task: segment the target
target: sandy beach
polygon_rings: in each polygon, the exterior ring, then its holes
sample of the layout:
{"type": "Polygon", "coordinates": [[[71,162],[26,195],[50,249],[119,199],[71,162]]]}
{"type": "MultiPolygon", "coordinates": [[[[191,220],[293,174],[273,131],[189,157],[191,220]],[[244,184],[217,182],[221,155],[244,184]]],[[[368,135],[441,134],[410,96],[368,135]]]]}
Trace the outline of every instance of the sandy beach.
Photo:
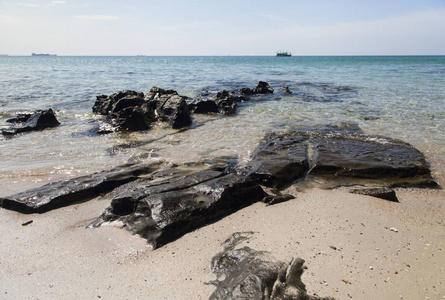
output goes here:
{"type": "Polygon", "coordinates": [[[294,186],[287,190],[297,197],[293,200],[271,206],[257,203],[208,226],[187,234],[178,240],[153,251],[143,239],[115,226],[107,226],[95,229],[85,228],[109,205],[106,199],[98,198],[85,203],[66,207],[43,214],[21,214],[0,208],[1,253],[0,264],[0,299],[208,299],[215,286],[204,284],[216,278],[210,271],[210,259],[221,250],[220,244],[234,232],[255,231],[254,237],[246,243],[254,249],[268,251],[279,260],[286,261],[295,256],[305,259],[307,268],[302,278],[309,293],[343,299],[445,299],[445,211],[443,190],[413,189],[396,189],[400,203],[348,193],[348,187],[331,190],[312,189],[304,192],[297,192],[294,186]],[[25,227],[21,224],[33,220],[25,227]]]}

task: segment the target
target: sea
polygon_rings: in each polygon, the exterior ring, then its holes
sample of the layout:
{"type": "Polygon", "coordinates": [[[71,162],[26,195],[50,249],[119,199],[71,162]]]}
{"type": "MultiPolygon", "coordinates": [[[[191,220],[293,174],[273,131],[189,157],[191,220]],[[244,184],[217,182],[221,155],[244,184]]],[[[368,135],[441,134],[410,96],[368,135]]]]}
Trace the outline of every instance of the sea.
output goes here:
{"type": "Polygon", "coordinates": [[[256,146],[268,133],[285,131],[289,129],[313,125],[348,123],[358,124],[365,133],[390,137],[408,142],[423,152],[430,163],[435,177],[443,178],[445,173],[445,56],[294,56],[290,57],[254,56],[154,57],[150,56],[100,57],[75,57],[53,56],[46,57],[0,56],[0,129],[8,127],[7,119],[17,114],[52,108],[61,124],[57,127],[37,132],[25,133],[10,138],[0,137],[0,195],[12,194],[53,181],[76,177],[112,168],[128,162],[147,163],[158,161],[174,164],[204,160],[224,156],[236,158],[241,165],[248,162],[256,146]],[[245,87],[254,88],[260,80],[267,82],[276,91],[271,95],[253,97],[252,101],[240,103],[236,115],[193,115],[193,125],[187,130],[172,130],[159,123],[146,132],[117,132],[105,135],[94,134],[94,129],[103,119],[91,111],[97,95],[107,95],[123,90],[133,90],[146,93],[154,86],[166,89],[174,89],[181,95],[193,98],[204,93],[215,93],[223,90],[232,91],[245,87]],[[282,93],[282,87],[288,87],[294,94],[282,93]]]}

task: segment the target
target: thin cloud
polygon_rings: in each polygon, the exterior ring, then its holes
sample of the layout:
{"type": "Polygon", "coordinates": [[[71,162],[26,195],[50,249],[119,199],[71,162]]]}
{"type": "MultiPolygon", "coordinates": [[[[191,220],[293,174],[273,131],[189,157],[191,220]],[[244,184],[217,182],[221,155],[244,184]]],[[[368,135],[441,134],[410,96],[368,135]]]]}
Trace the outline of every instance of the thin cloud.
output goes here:
{"type": "Polygon", "coordinates": [[[51,5],[53,6],[61,4],[66,4],[66,1],[58,0],[60,1],[53,1],[51,5]]]}
{"type": "Polygon", "coordinates": [[[118,20],[119,18],[118,16],[108,15],[80,15],[76,16],[77,19],[84,20],[103,21],[109,21],[118,20]]]}
{"type": "Polygon", "coordinates": [[[289,20],[278,16],[269,14],[270,15],[266,15],[266,17],[268,20],[282,22],[289,22],[289,20]]]}
{"type": "Polygon", "coordinates": [[[174,26],[176,25],[164,26],[159,26],[155,28],[160,31],[173,32],[179,33],[180,32],[192,30],[213,30],[223,28],[224,26],[221,22],[217,21],[211,21],[207,22],[195,22],[174,26]]]}

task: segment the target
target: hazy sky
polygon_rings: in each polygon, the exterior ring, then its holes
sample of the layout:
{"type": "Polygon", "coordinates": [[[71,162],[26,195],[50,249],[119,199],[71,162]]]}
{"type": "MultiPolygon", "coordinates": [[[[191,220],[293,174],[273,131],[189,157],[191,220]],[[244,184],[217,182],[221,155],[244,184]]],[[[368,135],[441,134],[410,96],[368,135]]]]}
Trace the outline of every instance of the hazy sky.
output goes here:
{"type": "Polygon", "coordinates": [[[277,50],[289,50],[295,55],[445,55],[445,0],[275,0],[271,1],[255,0],[88,0],[0,0],[0,54],[19,55],[29,55],[33,52],[65,55],[274,55],[277,50]]]}

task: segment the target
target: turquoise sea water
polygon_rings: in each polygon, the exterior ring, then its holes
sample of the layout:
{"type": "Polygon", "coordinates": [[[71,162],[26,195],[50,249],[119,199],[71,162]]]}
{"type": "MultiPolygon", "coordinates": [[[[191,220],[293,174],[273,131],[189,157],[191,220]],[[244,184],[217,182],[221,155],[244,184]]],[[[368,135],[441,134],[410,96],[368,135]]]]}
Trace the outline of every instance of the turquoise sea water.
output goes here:
{"type": "Polygon", "coordinates": [[[282,131],[291,127],[340,122],[357,122],[366,133],[383,135],[409,142],[425,153],[437,175],[442,177],[445,171],[445,56],[320,57],[114,57],[0,57],[0,128],[6,128],[6,119],[14,114],[39,109],[54,108],[62,125],[57,128],[44,131],[24,134],[8,139],[0,138],[0,182],[7,183],[9,192],[20,191],[25,185],[72,177],[112,167],[130,160],[147,162],[160,159],[172,162],[192,161],[224,155],[234,155],[242,163],[248,160],[252,151],[265,134],[272,131],[282,131]],[[115,133],[104,136],[91,135],[89,131],[101,118],[90,111],[96,95],[113,93],[126,88],[147,93],[152,86],[177,90],[179,94],[193,97],[204,91],[234,90],[243,87],[254,88],[259,80],[268,82],[275,91],[274,95],[259,97],[253,101],[240,104],[236,115],[227,117],[195,115],[193,128],[183,132],[157,127],[145,132],[129,133],[115,133]],[[282,86],[288,86],[294,95],[286,95],[280,92],[282,86]]]}

